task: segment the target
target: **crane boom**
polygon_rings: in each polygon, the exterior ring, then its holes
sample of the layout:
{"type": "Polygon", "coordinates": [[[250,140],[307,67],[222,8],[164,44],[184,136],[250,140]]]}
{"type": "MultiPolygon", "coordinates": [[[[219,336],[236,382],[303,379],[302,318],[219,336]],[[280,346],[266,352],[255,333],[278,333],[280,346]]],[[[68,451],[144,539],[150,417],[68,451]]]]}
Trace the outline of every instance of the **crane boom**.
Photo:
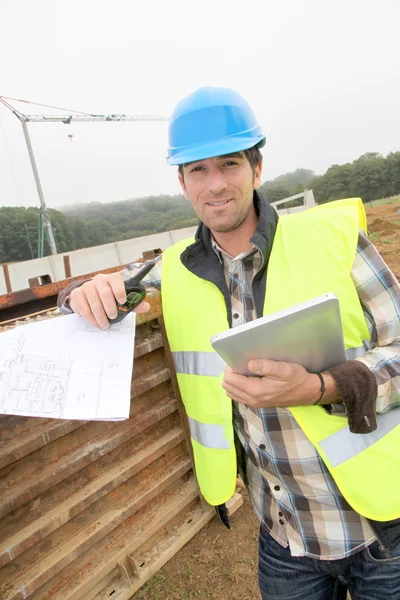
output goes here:
{"type": "Polygon", "coordinates": [[[123,121],[162,122],[169,121],[168,117],[153,115],[128,115],[122,114],[100,115],[95,114],[91,115],[86,115],[38,115],[24,115],[24,120],[28,122],[61,122],[65,124],[69,124],[72,122],[108,122],[113,121],[118,122],[123,121]]]}

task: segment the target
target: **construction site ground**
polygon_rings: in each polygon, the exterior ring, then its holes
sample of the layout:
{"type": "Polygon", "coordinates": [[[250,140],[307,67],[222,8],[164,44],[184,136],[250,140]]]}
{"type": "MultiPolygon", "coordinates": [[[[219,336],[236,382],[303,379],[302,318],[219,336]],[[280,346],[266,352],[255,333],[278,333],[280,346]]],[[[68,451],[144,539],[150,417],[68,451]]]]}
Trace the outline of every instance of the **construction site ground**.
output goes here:
{"type": "MultiPolygon", "coordinates": [[[[187,600],[191,599],[236,600],[260,600],[257,581],[258,523],[246,491],[243,490],[244,504],[231,518],[232,527],[230,531],[223,526],[216,516],[138,592],[133,596],[134,600],[187,600]]],[[[394,203],[378,205],[367,209],[368,229],[370,238],[398,279],[400,279],[400,200],[394,203]]]]}

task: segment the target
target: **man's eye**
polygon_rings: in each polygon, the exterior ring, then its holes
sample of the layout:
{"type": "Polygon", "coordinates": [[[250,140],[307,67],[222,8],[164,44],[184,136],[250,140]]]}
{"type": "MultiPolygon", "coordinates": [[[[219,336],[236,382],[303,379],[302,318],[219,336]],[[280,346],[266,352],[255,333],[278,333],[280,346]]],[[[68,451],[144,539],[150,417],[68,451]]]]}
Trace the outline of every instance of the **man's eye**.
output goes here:
{"type": "Polygon", "coordinates": [[[223,166],[234,166],[238,164],[236,161],[228,160],[230,161],[226,161],[223,166]]]}
{"type": "Polygon", "coordinates": [[[198,172],[204,169],[202,168],[204,167],[198,166],[196,166],[191,169],[192,174],[194,172],[198,172]]]}

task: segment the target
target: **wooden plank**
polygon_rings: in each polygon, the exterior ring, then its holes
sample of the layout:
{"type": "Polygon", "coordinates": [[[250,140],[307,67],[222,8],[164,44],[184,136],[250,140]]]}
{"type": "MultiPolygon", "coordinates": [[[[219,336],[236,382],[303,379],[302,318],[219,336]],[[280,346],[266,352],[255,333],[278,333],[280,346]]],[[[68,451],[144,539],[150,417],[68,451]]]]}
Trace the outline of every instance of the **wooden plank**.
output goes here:
{"type": "Polygon", "coordinates": [[[81,421],[49,419],[40,419],[25,417],[13,417],[7,416],[0,424],[0,470],[25,456],[80,427],[86,423],[86,421],[81,421]]]}
{"type": "Polygon", "coordinates": [[[139,416],[134,423],[130,420],[116,423],[91,422],[61,438],[10,466],[0,471],[0,495],[2,499],[0,507],[0,517],[5,515],[35,498],[43,492],[123,443],[148,426],[149,422],[154,422],[161,419],[175,409],[175,401],[167,400],[160,406],[154,407],[139,416]]]}
{"type": "MultiPolygon", "coordinates": [[[[146,376],[144,375],[139,379],[134,379],[132,384],[132,388],[131,392],[132,398],[141,395],[157,386],[171,378],[170,377],[170,372],[166,367],[160,366],[151,370],[150,369],[146,376]]],[[[134,367],[137,373],[140,367],[137,363],[134,367]]]]}
{"type": "Polygon", "coordinates": [[[66,279],[71,278],[71,273],[70,256],[68,255],[64,255],[63,258],[65,275],[66,279]]]}
{"type": "Polygon", "coordinates": [[[142,483],[142,473],[117,489],[120,500],[114,501],[113,492],[98,502],[100,507],[108,502],[107,511],[97,514],[92,507],[90,513],[83,514],[68,523],[69,528],[75,527],[75,533],[63,541],[61,545],[56,546],[48,552],[40,552],[36,561],[27,563],[23,562],[29,558],[30,551],[24,553],[22,561],[17,560],[0,570],[0,579],[3,583],[0,587],[0,599],[5,600],[22,600],[31,594],[62,569],[75,560],[78,556],[124,521],[132,514],[142,507],[174,481],[190,469],[190,461],[184,452],[180,458],[176,457],[171,464],[167,463],[167,458],[158,470],[154,470],[154,465],[148,469],[147,477],[142,483]]]}
{"type": "Polygon", "coordinates": [[[199,507],[187,515],[182,525],[161,540],[149,552],[142,556],[140,564],[144,564],[143,568],[139,566],[140,578],[133,582],[132,586],[127,589],[123,582],[117,579],[107,586],[94,597],[95,600],[128,600],[173,556],[197,533],[215,516],[215,510],[211,507],[205,510],[199,507]]]}
{"type": "Polygon", "coordinates": [[[149,323],[145,323],[136,329],[135,342],[135,347],[134,352],[135,360],[140,357],[157,349],[163,347],[163,340],[160,331],[152,329],[149,323]]]}
{"type": "Polygon", "coordinates": [[[6,290],[9,295],[12,291],[11,279],[10,278],[8,264],[2,264],[5,282],[6,284],[6,290]]]}
{"type": "Polygon", "coordinates": [[[228,516],[230,516],[243,505],[243,498],[241,494],[237,492],[235,492],[233,496],[226,502],[226,507],[228,512],[228,516]]]}
{"type": "Polygon", "coordinates": [[[236,480],[236,487],[242,490],[246,490],[246,487],[241,477],[238,477],[236,480]]]}
{"type": "Polygon", "coordinates": [[[142,419],[142,414],[150,409],[155,410],[168,400],[174,404],[176,411],[177,409],[177,405],[170,378],[153,388],[150,387],[146,392],[131,399],[130,418],[131,422],[136,422],[139,415],[142,419]]]}
{"type": "Polygon", "coordinates": [[[31,454],[2,470],[0,477],[0,494],[2,501],[0,508],[0,516],[3,516],[36,497],[41,493],[124,442],[132,436],[131,427],[129,421],[115,423],[91,422],[31,454]]]}
{"type": "Polygon", "coordinates": [[[33,321],[42,320],[58,317],[63,315],[59,312],[57,308],[49,308],[38,311],[29,313],[29,315],[18,317],[13,318],[9,320],[2,320],[0,323],[0,333],[6,329],[14,328],[21,325],[29,323],[33,321]]]}
{"type": "Polygon", "coordinates": [[[121,581],[115,580],[107,586],[94,597],[93,600],[110,600],[110,596],[113,600],[128,600],[169,560],[197,533],[215,516],[215,511],[213,507],[209,507],[205,510],[199,507],[191,513],[187,515],[185,520],[179,528],[163,538],[157,543],[147,552],[141,555],[135,553],[134,557],[139,567],[139,572],[140,578],[135,580],[129,590],[121,581]]]}
{"type": "MultiPolygon", "coordinates": [[[[100,457],[91,463],[80,469],[36,497],[0,520],[0,540],[11,536],[20,529],[29,528],[35,519],[40,519],[43,514],[50,511],[74,492],[76,488],[84,487],[89,481],[101,475],[105,471],[113,467],[114,463],[124,459],[131,455],[136,444],[140,444],[141,437],[146,435],[147,430],[151,436],[152,428],[156,428],[161,434],[165,431],[165,427],[172,427],[176,425],[176,404],[173,398],[169,398],[169,389],[165,387],[157,398],[157,407],[149,402],[149,406],[145,409],[141,409],[138,402],[136,419],[131,421],[131,438],[121,445],[100,457]]],[[[73,516],[73,508],[70,515],[73,516]]]]}
{"type": "Polygon", "coordinates": [[[154,535],[169,523],[182,513],[184,519],[188,508],[198,496],[197,485],[193,477],[172,489],[168,488],[161,496],[155,499],[150,510],[144,509],[132,517],[108,536],[107,543],[90,550],[80,557],[57,577],[34,593],[30,600],[85,600],[92,596],[92,590],[101,582],[112,575],[111,579],[115,576],[117,562],[123,562],[125,558],[129,564],[129,557],[154,535]]]}
{"type": "Polygon", "coordinates": [[[64,498],[60,498],[60,493],[54,494],[56,501],[48,511],[42,509],[40,516],[29,523],[25,522],[17,522],[13,519],[7,535],[4,527],[0,527],[2,534],[0,541],[0,567],[5,565],[33,545],[43,539],[90,505],[134,475],[184,439],[183,433],[177,425],[161,430],[159,435],[151,430],[148,435],[143,435],[131,448],[132,454],[124,460],[118,460],[119,447],[114,458],[115,463],[97,476],[87,481],[86,485],[77,487],[73,492],[64,498]]]}

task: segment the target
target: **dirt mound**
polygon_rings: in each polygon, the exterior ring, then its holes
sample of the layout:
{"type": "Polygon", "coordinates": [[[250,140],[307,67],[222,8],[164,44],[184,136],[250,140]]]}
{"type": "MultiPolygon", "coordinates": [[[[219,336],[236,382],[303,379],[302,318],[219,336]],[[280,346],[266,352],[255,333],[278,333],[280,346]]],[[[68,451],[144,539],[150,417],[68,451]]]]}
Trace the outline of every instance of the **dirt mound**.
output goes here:
{"type": "Polygon", "coordinates": [[[379,233],[386,236],[395,234],[400,231],[400,227],[394,223],[384,219],[380,218],[376,218],[368,224],[368,229],[370,233],[379,233]]]}
{"type": "Polygon", "coordinates": [[[382,217],[380,216],[389,217],[395,217],[397,212],[400,208],[400,202],[395,202],[390,204],[385,204],[370,208],[366,209],[366,213],[372,217],[382,217]]]}

